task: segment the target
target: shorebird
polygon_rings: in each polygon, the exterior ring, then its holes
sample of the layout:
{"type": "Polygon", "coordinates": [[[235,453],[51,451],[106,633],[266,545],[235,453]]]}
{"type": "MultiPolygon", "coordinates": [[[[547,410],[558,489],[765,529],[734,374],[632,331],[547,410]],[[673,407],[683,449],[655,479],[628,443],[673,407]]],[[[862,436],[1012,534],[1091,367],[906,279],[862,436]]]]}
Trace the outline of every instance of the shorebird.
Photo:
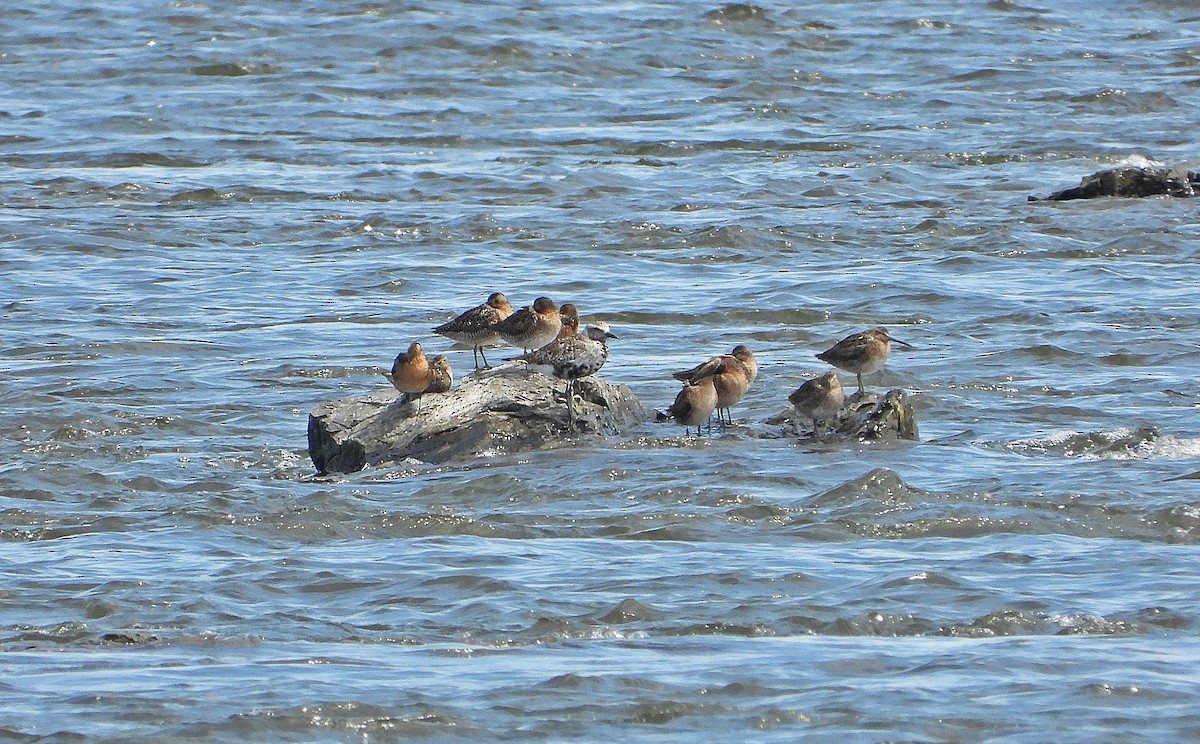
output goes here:
{"type": "Polygon", "coordinates": [[[501,338],[512,345],[521,347],[527,352],[532,349],[538,349],[556,338],[561,328],[561,318],[559,310],[553,301],[546,297],[538,297],[531,307],[527,307],[515,312],[495,325],[493,329],[501,338]]]}
{"type": "Polygon", "coordinates": [[[732,350],[730,355],[736,358],[744,364],[749,372],[750,382],[753,383],[757,377],[758,369],[756,358],[748,346],[744,345],[738,345],[732,350]]]}
{"type": "Polygon", "coordinates": [[[439,354],[431,359],[429,363],[432,371],[432,379],[425,389],[423,393],[442,393],[447,392],[453,387],[453,374],[448,359],[445,355],[439,354]]]}
{"type": "Polygon", "coordinates": [[[395,359],[390,373],[384,372],[385,376],[402,395],[400,401],[403,404],[416,400],[418,409],[420,396],[424,393],[434,379],[434,371],[423,351],[420,343],[413,342],[406,351],[399,354],[395,359]]]}
{"type": "MultiPolygon", "coordinates": [[[[610,332],[607,323],[600,321],[588,326],[585,333],[555,339],[536,350],[512,359],[527,363],[530,368],[566,381],[566,391],[569,422],[574,426],[574,414],[573,403],[575,383],[578,379],[594,374],[602,368],[608,357],[607,339],[618,337],[610,332]]],[[[578,323],[577,317],[573,322],[578,323]]]]}
{"type": "Polygon", "coordinates": [[[819,438],[822,434],[822,425],[831,419],[835,419],[845,403],[845,397],[840,381],[835,372],[829,372],[821,376],[807,381],[788,396],[798,415],[813,421],[814,430],[813,435],[819,438]]]}
{"type": "Polygon", "coordinates": [[[864,393],[863,375],[878,371],[886,364],[890,351],[891,341],[912,348],[910,344],[890,336],[887,330],[881,326],[866,331],[850,335],[840,341],[828,350],[816,355],[817,358],[843,370],[857,374],[858,394],[864,393]]]}
{"type": "Polygon", "coordinates": [[[740,401],[757,375],[757,363],[751,350],[744,345],[738,345],[730,354],[715,357],[691,369],[674,373],[673,378],[686,382],[695,383],[704,377],[713,376],[717,398],[717,408],[719,423],[727,422],[720,416],[723,409],[728,419],[728,423],[732,424],[731,406],[740,401]]]}
{"type": "Polygon", "coordinates": [[[433,329],[434,333],[447,337],[457,342],[472,344],[475,368],[479,370],[479,357],[483,358],[484,368],[490,367],[483,353],[483,346],[499,342],[499,337],[493,326],[513,314],[513,309],[503,293],[496,292],[491,294],[485,303],[465,311],[452,320],[433,329]]]}
{"type": "Polygon", "coordinates": [[[560,306],[559,311],[561,326],[560,330],[556,338],[561,339],[576,335],[579,331],[579,315],[575,304],[567,303],[560,306]]]}
{"type": "Polygon", "coordinates": [[[710,375],[703,377],[694,383],[686,382],[677,395],[675,400],[666,413],[677,422],[685,426],[685,437],[690,427],[695,425],[698,437],[700,434],[700,426],[710,419],[718,404],[718,395],[714,385],[714,377],[710,375]]]}

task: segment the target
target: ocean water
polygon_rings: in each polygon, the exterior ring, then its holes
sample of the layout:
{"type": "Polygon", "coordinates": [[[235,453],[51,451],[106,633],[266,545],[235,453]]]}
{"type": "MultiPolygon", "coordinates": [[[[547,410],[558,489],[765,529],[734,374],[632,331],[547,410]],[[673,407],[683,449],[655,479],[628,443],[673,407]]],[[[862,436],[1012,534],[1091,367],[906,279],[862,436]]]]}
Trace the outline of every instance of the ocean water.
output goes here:
{"type": "Polygon", "coordinates": [[[1058,742],[1200,740],[1200,441],[1196,289],[1200,284],[1200,203],[1168,198],[1030,202],[1106,166],[1196,164],[1200,85],[1200,9],[1178,2],[826,2],[821,4],[285,2],[76,3],[30,0],[0,16],[0,427],[0,741],[411,741],[473,740],[1058,742]],[[428,330],[498,289],[520,306],[542,293],[609,322],[618,336],[603,377],[629,385],[648,406],[665,409],[678,389],[669,374],[745,342],[763,370],[726,431],[698,439],[667,423],[526,454],[317,477],[304,448],[310,408],[387,385],[378,373],[413,339],[447,354],[460,377],[472,358],[428,330]],[[920,424],[920,442],[811,444],[766,423],[801,382],[828,369],[813,356],[843,336],[878,324],[908,342],[867,385],[911,392],[920,424]]]}

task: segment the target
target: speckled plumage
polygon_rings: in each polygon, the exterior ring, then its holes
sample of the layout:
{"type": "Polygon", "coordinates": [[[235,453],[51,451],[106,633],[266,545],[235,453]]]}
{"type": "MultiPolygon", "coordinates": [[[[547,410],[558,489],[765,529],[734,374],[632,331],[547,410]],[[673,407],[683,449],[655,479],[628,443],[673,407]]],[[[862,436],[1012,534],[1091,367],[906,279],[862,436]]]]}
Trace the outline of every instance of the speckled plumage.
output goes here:
{"type": "Polygon", "coordinates": [[[453,373],[448,358],[444,355],[437,355],[429,362],[432,373],[431,379],[424,392],[425,393],[443,393],[449,391],[453,385],[453,373]]]}
{"type": "Polygon", "coordinates": [[[609,332],[607,325],[601,322],[588,327],[585,334],[574,334],[570,336],[556,339],[536,350],[515,358],[528,364],[534,368],[561,379],[573,380],[594,374],[600,370],[606,362],[608,357],[607,338],[617,338],[609,332]]]}
{"type": "Polygon", "coordinates": [[[496,325],[513,314],[513,309],[503,293],[496,292],[490,295],[485,303],[465,311],[452,320],[433,329],[433,332],[461,343],[472,344],[475,366],[479,370],[479,357],[483,357],[485,368],[489,366],[483,352],[483,346],[498,342],[500,337],[495,330],[496,325]]]}
{"type": "Polygon", "coordinates": [[[573,403],[575,380],[597,373],[608,360],[607,339],[617,337],[610,332],[607,324],[601,321],[588,326],[585,333],[556,339],[536,350],[515,358],[528,364],[531,368],[567,381],[566,391],[569,416],[574,421],[573,403]]]}

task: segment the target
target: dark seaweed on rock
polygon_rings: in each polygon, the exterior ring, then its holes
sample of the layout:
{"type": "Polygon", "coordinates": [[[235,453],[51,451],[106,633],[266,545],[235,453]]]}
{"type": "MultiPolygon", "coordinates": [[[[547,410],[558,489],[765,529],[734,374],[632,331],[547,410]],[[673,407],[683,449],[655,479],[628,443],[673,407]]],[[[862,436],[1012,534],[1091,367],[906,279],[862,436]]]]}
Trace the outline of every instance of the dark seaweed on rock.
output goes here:
{"type": "MultiPolygon", "coordinates": [[[[1195,196],[1200,188],[1200,171],[1181,171],[1164,168],[1125,167],[1099,171],[1082,179],[1080,185],[1053,193],[1043,200],[1056,201],[1108,197],[1141,197],[1163,195],[1185,198],[1195,196]]],[[[1038,201],[1038,197],[1030,196],[1029,201],[1038,201]]]]}

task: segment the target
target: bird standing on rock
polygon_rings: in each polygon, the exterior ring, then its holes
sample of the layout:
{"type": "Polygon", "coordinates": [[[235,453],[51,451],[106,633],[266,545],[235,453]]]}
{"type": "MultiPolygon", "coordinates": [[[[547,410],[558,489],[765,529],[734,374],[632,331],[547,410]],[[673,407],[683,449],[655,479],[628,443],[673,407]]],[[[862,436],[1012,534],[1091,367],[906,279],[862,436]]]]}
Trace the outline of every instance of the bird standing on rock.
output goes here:
{"type": "Polygon", "coordinates": [[[845,395],[836,373],[829,372],[821,376],[807,381],[788,396],[798,415],[813,421],[814,429],[813,435],[819,439],[822,435],[822,425],[837,417],[845,403],[845,395]]]}
{"type": "Polygon", "coordinates": [[[891,337],[886,329],[880,326],[866,331],[850,335],[838,342],[828,350],[816,355],[817,358],[843,370],[856,374],[857,378],[859,395],[864,394],[863,375],[881,370],[889,358],[891,341],[912,348],[911,344],[891,337]]]}
{"type": "Polygon", "coordinates": [[[718,404],[718,395],[714,383],[714,376],[707,375],[694,382],[686,382],[677,395],[675,400],[666,413],[677,422],[685,426],[685,437],[690,426],[696,426],[696,435],[700,436],[700,426],[709,420],[718,404]]]}
{"type": "Polygon", "coordinates": [[[729,354],[716,357],[688,370],[674,373],[673,378],[689,383],[695,383],[705,377],[712,376],[717,397],[717,408],[719,423],[727,423],[721,416],[722,409],[728,417],[728,423],[732,424],[731,406],[740,401],[757,375],[757,363],[751,350],[746,345],[739,345],[729,354]]]}
{"type": "Polygon", "coordinates": [[[546,297],[538,297],[531,307],[523,307],[495,325],[493,329],[503,340],[526,351],[539,348],[554,340],[561,330],[561,318],[559,310],[553,301],[546,297]]]}
{"type": "Polygon", "coordinates": [[[395,359],[390,373],[384,373],[395,388],[403,394],[399,401],[403,404],[416,400],[418,409],[420,397],[434,380],[435,373],[420,344],[414,341],[406,351],[399,354],[395,359]]]}
{"type": "Polygon", "coordinates": [[[500,338],[494,329],[495,325],[512,314],[514,310],[503,293],[495,292],[490,295],[485,303],[465,311],[452,320],[433,329],[434,333],[444,336],[458,342],[472,345],[475,369],[479,370],[479,357],[483,358],[484,368],[490,368],[482,349],[485,345],[497,343],[500,338]]]}
{"type": "MultiPolygon", "coordinates": [[[[585,333],[555,339],[539,348],[514,359],[525,362],[533,369],[567,381],[566,390],[569,422],[574,426],[574,411],[573,404],[575,384],[578,379],[595,374],[604,366],[608,357],[607,340],[616,336],[610,332],[607,322],[599,321],[588,326],[585,333]]],[[[577,325],[577,317],[572,321],[577,325]]]]}
{"type": "Polygon", "coordinates": [[[432,371],[432,378],[423,393],[442,393],[447,392],[453,387],[453,375],[448,358],[444,355],[440,354],[432,358],[429,363],[432,371]]]}

